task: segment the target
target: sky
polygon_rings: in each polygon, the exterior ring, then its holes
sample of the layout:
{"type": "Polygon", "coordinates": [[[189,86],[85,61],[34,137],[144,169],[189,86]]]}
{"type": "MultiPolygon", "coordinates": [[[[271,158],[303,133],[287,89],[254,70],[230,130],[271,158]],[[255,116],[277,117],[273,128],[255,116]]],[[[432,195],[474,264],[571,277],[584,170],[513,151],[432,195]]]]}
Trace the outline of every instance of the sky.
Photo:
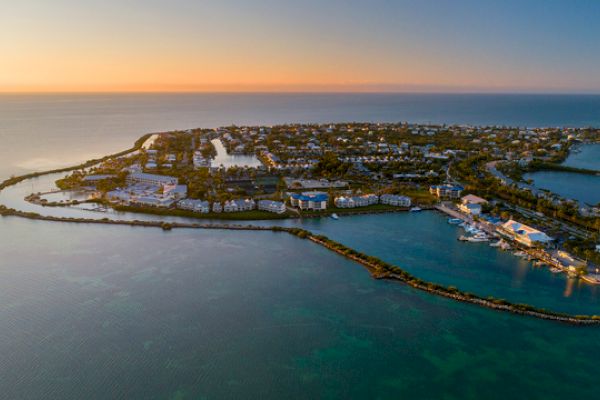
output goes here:
{"type": "Polygon", "coordinates": [[[274,0],[28,0],[5,1],[0,12],[0,92],[201,91],[304,91],[467,92],[600,93],[600,1],[592,0],[305,0],[300,1],[274,0]]]}

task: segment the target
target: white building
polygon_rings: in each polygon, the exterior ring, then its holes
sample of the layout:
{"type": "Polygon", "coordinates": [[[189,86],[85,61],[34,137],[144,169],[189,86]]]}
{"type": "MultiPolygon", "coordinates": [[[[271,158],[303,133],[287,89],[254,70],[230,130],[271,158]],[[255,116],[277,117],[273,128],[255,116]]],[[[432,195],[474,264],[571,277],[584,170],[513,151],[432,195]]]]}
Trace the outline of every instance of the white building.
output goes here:
{"type": "Polygon", "coordinates": [[[290,197],[290,201],[292,205],[301,209],[302,210],[324,210],[327,208],[328,194],[321,192],[305,192],[301,194],[296,193],[292,193],[290,197]]]}
{"type": "Polygon", "coordinates": [[[542,232],[526,225],[513,220],[510,220],[503,224],[499,230],[499,232],[509,237],[518,242],[530,247],[534,247],[540,245],[546,245],[554,239],[542,232]]]}
{"type": "Polygon", "coordinates": [[[335,198],[334,203],[336,207],[341,208],[348,208],[363,207],[379,203],[379,196],[372,194],[367,194],[360,196],[342,196],[335,198]]]}
{"type": "Polygon", "coordinates": [[[177,207],[181,209],[188,210],[201,213],[210,213],[210,206],[208,201],[202,200],[188,199],[184,199],[177,202],[177,207]]]}
{"type": "Polygon", "coordinates": [[[259,210],[262,210],[279,214],[285,213],[286,209],[285,203],[276,201],[266,200],[259,200],[257,205],[259,210]]]}
{"type": "Polygon", "coordinates": [[[223,212],[234,212],[249,211],[254,209],[256,205],[254,200],[250,199],[237,199],[231,200],[225,202],[223,206],[223,212]]]}
{"type": "Polygon", "coordinates": [[[177,185],[178,181],[176,177],[162,175],[143,173],[130,173],[127,178],[127,183],[141,183],[160,186],[165,185],[177,185]]]}
{"type": "Polygon", "coordinates": [[[410,207],[412,202],[410,197],[398,195],[388,194],[384,194],[380,196],[380,203],[383,204],[395,206],[400,207],[410,207]]]}

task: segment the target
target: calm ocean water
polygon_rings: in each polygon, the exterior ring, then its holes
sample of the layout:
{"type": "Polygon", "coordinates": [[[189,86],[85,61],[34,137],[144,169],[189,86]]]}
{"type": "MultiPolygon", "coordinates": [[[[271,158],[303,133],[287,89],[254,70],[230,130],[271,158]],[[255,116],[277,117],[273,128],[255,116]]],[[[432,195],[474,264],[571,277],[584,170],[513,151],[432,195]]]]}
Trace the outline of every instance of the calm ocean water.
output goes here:
{"type": "MultiPolygon", "coordinates": [[[[392,283],[372,280],[361,267],[308,242],[282,234],[257,232],[177,231],[52,223],[3,217],[0,228],[0,399],[91,399],[356,398],[442,398],[531,399],[594,398],[600,345],[598,328],[581,328],[504,314],[435,297],[392,283]]],[[[232,123],[265,124],[291,121],[396,120],[523,125],[598,125],[600,97],[587,96],[290,95],[99,95],[95,96],[0,96],[0,175],[67,164],[125,148],[144,132],[232,123]]],[[[597,290],[574,283],[483,245],[457,243],[455,229],[434,213],[305,221],[305,226],[397,264],[426,279],[564,310],[599,313],[597,290]]],[[[30,182],[1,197],[17,205],[30,182]]]]}
{"type": "Polygon", "coordinates": [[[600,126],[600,96],[538,95],[499,95],[377,94],[107,94],[97,95],[0,95],[0,176],[61,166],[126,148],[138,137],[148,132],[199,127],[216,127],[229,124],[271,124],[291,122],[396,121],[533,126],[600,126]]]}
{"type": "MultiPolygon", "coordinates": [[[[540,188],[549,190],[566,198],[574,199],[592,205],[597,205],[600,201],[600,176],[554,171],[540,171],[532,173],[526,174],[524,179],[533,179],[536,186],[540,188]]],[[[581,147],[580,152],[570,154],[563,164],[573,167],[600,171],[600,144],[594,144],[581,147]]]]}

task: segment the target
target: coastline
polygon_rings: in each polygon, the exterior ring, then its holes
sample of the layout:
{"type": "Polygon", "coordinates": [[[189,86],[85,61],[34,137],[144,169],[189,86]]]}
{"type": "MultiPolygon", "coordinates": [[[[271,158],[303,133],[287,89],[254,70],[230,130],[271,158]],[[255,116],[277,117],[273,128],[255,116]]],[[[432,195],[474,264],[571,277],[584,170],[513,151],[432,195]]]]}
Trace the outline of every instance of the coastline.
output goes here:
{"type": "MultiPolygon", "coordinates": [[[[0,216],[8,217],[12,216],[34,220],[57,222],[84,223],[118,225],[160,228],[166,231],[174,229],[210,229],[233,230],[256,230],[261,231],[284,232],[291,234],[303,239],[309,239],[314,243],[360,264],[368,270],[373,278],[390,280],[402,283],[419,290],[458,301],[469,303],[491,309],[548,320],[578,325],[600,324],[600,315],[572,315],[534,307],[530,305],[511,303],[505,300],[491,297],[484,297],[461,291],[452,285],[448,287],[431,282],[425,281],[413,276],[399,267],[383,261],[378,258],[364,254],[326,237],[303,229],[272,226],[266,226],[262,227],[249,225],[182,223],[158,221],[121,220],[77,218],[44,216],[37,213],[20,211],[0,205],[0,216]]],[[[132,148],[97,160],[91,160],[76,166],[55,170],[33,173],[10,178],[0,183],[0,191],[10,186],[32,178],[59,172],[65,172],[88,167],[107,159],[123,156],[139,149],[152,134],[147,134],[137,140],[132,148]]],[[[406,211],[401,208],[397,211],[406,211]]],[[[356,211],[361,214],[361,209],[356,211]]],[[[386,210],[380,212],[390,212],[386,210]]]]}

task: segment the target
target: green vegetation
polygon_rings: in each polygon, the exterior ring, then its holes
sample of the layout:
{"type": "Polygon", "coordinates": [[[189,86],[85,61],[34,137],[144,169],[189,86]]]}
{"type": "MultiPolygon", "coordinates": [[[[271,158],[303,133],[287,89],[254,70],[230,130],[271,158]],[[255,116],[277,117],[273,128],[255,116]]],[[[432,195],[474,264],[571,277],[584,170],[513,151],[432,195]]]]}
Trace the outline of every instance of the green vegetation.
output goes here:
{"type": "Polygon", "coordinates": [[[216,213],[212,212],[203,214],[188,210],[159,208],[132,206],[120,206],[122,205],[112,207],[117,211],[128,212],[166,216],[172,216],[202,219],[229,220],[268,220],[285,219],[290,217],[289,213],[277,214],[261,210],[242,211],[240,212],[216,213]]]}

